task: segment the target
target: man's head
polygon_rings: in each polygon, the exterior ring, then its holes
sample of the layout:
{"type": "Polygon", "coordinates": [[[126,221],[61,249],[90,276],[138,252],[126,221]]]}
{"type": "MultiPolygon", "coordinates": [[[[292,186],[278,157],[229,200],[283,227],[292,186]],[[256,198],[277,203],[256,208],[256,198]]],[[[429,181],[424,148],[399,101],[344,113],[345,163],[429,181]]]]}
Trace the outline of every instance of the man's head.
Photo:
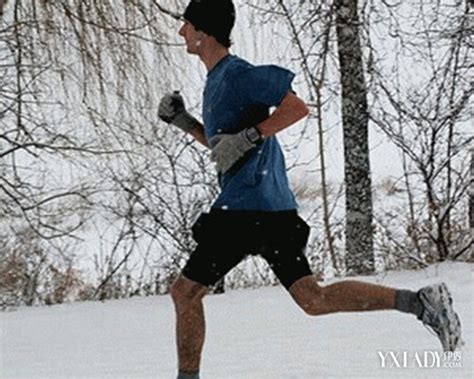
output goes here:
{"type": "Polygon", "coordinates": [[[227,48],[231,46],[230,36],[235,20],[235,9],[232,0],[191,0],[184,13],[184,18],[187,22],[191,23],[196,31],[200,31],[215,38],[217,42],[227,48]]]}

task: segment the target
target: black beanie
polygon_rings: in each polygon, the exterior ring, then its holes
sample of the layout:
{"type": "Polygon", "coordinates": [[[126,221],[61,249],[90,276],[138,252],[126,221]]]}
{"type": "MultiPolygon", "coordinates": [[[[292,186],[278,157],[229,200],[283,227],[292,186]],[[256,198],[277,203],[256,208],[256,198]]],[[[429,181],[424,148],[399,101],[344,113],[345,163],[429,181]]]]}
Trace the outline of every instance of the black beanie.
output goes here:
{"type": "Polygon", "coordinates": [[[230,34],[235,22],[235,9],[232,0],[191,0],[184,13],[184,19],[188,21],[198,30],[202,31],[207,34],[214,37],[219,43],[226,47],[230,47],[230,34]]]}

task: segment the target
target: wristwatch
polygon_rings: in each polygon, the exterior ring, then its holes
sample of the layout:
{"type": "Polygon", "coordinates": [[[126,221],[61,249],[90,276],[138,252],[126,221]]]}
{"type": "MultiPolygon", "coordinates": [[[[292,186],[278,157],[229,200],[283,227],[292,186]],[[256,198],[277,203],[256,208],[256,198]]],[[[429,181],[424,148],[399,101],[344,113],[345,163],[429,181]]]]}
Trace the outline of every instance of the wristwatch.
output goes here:
{"type": "Polygon", "coordinates": [[[262,135],[260,131],[257,127],[253,126],[246,129],[245,134],[247,138],[251,143],[256,144],[257,144],[263,141],[263,139],[262,135]]]}

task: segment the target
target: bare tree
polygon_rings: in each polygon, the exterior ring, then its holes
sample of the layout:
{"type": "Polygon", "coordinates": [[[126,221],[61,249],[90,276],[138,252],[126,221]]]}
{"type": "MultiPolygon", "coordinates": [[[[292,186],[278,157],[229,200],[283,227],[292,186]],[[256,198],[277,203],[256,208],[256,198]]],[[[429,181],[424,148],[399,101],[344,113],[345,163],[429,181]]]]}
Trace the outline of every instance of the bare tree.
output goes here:
{"type": "MultiPolygon", "coordinates": [[[[51,303],[94,296],[101,299],[166,292],[195,245],[189,229],[200,212],[208,207],[217,191],[215,178],[209,167],[208,153],[186,136],[158,121],[155,108],[164,91],[186,87],[187,102],[194,113],[199,107],[200,82],[192,65],[183,63],[183,50],[176,32],[182,1],[156,2],[108,2],[11,0],[0,1],[0,250],[7,253],[0,257],[0,288],[25,303],[51,303]],[[75,265],[82,248],[94,256],[97,280],[93,285],[84,283],[75,265]],[[32,252],[19,247],[30,239],[32,252]]],[[[311,121],[297,130],[286,150],[292,155],[302,143],[318,141],[322,191],[300,190],[312,205],[310,218],[314,226],[325,229],[324,237],[316,233],[310,243],[309,260],[324,269],[328,251],[332,267],[342,270],[343,221],[338,204],[339,194],[326,177],[326,156],[334,152],[327,142],[338,123],[330,116],[342,108],[346,164],[347,237],[346,241],[349,272],[370,272],[373,268],[370,192],[370,169],[367,152],[367,96],[370,100],[370,121],[400,149],[406,204],[391,218],[381,211],[376,220],[378,248],[397,266],[401,255],[421,266],[436,260],[464,258],[472,248],[472,240],[462,226],[468,212],[469,162],[468,150],[473,138],[463,128],[469,118],[469,103],[473,90],[468,80],[472,49],[469,2],[403,2],[393,3],[373,1],[294,2],[279,0],[263,2],[249,1],[249,11],[262,16],[253,27],[271,24],[275,35],[281,32],[282,19],[292,39],[279,38],[276,43],[288,44],[279,57],[303,73],[300,84],[313,111],[311,121]],[[376,40],[378,24],[384,24],[389,46],[376,40]],[[424,67],[415,78],[408,77],[405,67],[424,67]],[[317,124],[317,134],[310,128],[317,124]]],[[[268,268],[245,263],[231,276],[229,286],[273,283],[268,268]]]]}
{"type": "Polygon", "coordinates": [[[469,42],[470,25],[468,9],[461,4],[436,4],[428,6],[420,1],[415,12],[401,4],[386,11],[392,19],[403,19],[403,15],[411,13],[410,28],[403,27],[396,22],[392,23],[391,35],[395,39],[394,48],[397,66],[390,69],[397,74],[393,81],[395,86],[389,86],[391,73],[379,67],[373,69],[374,85],[378,92],[371,116],[376,123],[400,149],[404,163],[405,181],[409,204],[409,219],[407,231],[414,246],[419,261],[428,262],[459,258],[471,249],[472,241],[461,227],[463,212],[458,211],[463,204],[468,186],[468,153],[472,138],[467,131],[466,121],[469,116],[469,102],[474,90],[468,79],[471,64],[472,46],[469,42]],[[399,65],[422,64],[424,72],[411,83],[400,79],[407,76],[399,65]],[[420,62],[408,62],[407,53],[413,54],[420,62]]]}
{"type": "MultiPolygon", "coordinates": [[[[471,153],[470,174],[470,180],[469,201],[469,224],[471,235],[472,237],[474,234],[474,149],[471,149],[471,153]]],[[[474,258],[474,254],[472,251],[470,259],[472,260],[474,258]]]]}
{"type": "Polygon", "coordinates": [[[358,1],[338,0],[336,4],[336,29],[338,41],[338,52],[340,65],[342,106],[342,118],[344,134],[344,155],[346,194],[346,267],[349,274],[368,274],[374,272],[373,229],[372,195],[368,139],[368,124],[367,85],[365,80],[360,33],[360,22],[358,14],[358,1]]]}
{"type": "MultiPolygon", "coordinates": [[[[180,75],[171,70],[178,56],[162,47],[178,46],[172,37],[168,43],[167,29],[176,30],[177,14],[164,8],[158,3],[129,2],[117,5],[106,2],[41,2],[16,0],[8,3],[0,20],[0,117],[2,121],[0,131],[0,191],[2,222],[12,225],[13,220],[25,224],[43,239],[54,239],[72,237],[88,239],[86,226],[90,228],[90,220],[101,214],[101,219],[111,223],[98,226],[109,250],[104,261],[106,269],[98,286],[102,288],[123,270],[128,270],[127,261],[135,264],[148,237],[155,241],[158,256],[171,254],[178,270],[182,260],[175,257],[185,255],[190,246],[189,226],[197,211],[205,207],[208,189],[216,185],[205,171],[200,177],[194,173],[202,168],[203,154],[180,135],[157,123],[156,106],[159,98],[180,75]],[[185,195],[187,188],[198,188],[202,176],[210,185],[185,195]],[[123,256],[121,252],[124,246],[130,247],[123,256]],[[114,235],[117,244],[108,244],[114,235]],[[197,203],[196,196],[204,200],[197,203]],[[123,210],[124,204],[131,206],[123,210]]],[[[163,267],[155,266],[147,270],[162,271],[163,267]]]]}
{"type": "MultiPolygon", "coordinates": [[[[474,233],[474,149],[471,148],[471,152],[470,175],[470,183],[469,206],[469,221],[471,236],[471,240],[474,233]]],[[[474,10],[474,0],[469,0],[467,6],[474,10]]],[[[474,258],[474,251],[471,251],[471,255],[469,259],[472,261],[474,258]]]]}
{"type": "MultiPolygon", "coordinates": [[[[471,246],[459,230],[462,201],[466,186],[466,159],[461,159],[470,140],[463,127],[471,91],[467,71],[470,66],[467,53],[472,46],[468,39],[472,28],[467,3],[455,2],[430,4],[420,3],[395,3],[364,1],[358,4],[342,2],[312,4],[277,1],[275,6],[253,5],[260,12],[278,19],[284,17],[291,36],[294,54],[304,74],[308,96],[315,110],[322,90],[325,94],[327,103],[335,100],[334,95],[340,91],[334,78],[341,75],[350,91],[343,91],[354,99],[341,104],[347,118],[357,119],[358,110],[362,108],[360,122],[366,126],[359,130],[367,139],[367,125],[370,120],[400,148],[403,177],[406,189],[406,206],[397,216],[408,218],[403,223],[407,236],[401,235],[395,222],[389,231],[383,217],[389,217],[396,210],[385,206],[378,211],[382,214],[374,220],[381,232],[376,234],[379,252],[385,252],[387,246],[380,246],[381,239],[388,238],[394,251],[398,251],[411,262],[421,265],[433,260],[433,245],[437,252],[438,259],[461,257],[471,246]],[[334,37],[327,28],[339,8],[339,23],[351,24],[355,32],[339,33],[334,37]],[[344,52],[338,55],[339,65],[334,61],[334,53],[338,51],[340,36],[353,38],[344,52]],[[403,109],[388,112],[391,103],[403,104],[403,109]],[[426,75],[414,75],[415,70],[433,74],[422,81],[426,75]],[[386,116],[380,125],[379,109],[386,116]],[[355,96],[358,83],[363,95],[355,96]],[[380,33],[384,36],[382,42],[374,36],[380,33]],[[397,78],[389,73],[404,73],[397,78]],[[355,56],[350,50],[359,47],[355,56]],[[323,76],[323,66],[329,67],[323,76]],[[354,107],[355,111],[349,112],[350,106],[354,107]],[[369,94],[371,102],[367,105],[369,94]]],[[[370,179],[367,145],[361,142],[355,148],[365,151],[366,162],[346,171],[346,176],[362,177],[357,170],[361,168],[370,179]]],[[[358,191],[361,196],[370,199],[370,180],[365,191],[358,191]]],[[[360,233],[354,233],[356,243],[347,245],[347,250],[363,240],[360,233]]],[[[372,226],[366,219],[366,224],[370,231],[372,226]]],[[[351,140],[344,135],[344,142],[351,140]]],[[[355,261],[364,262],[362,257],[355,261]]],[[[356,159],[346,159],[346,163],[356,159]]]]}
{"type": "MultiPolygon", "coordinates": [[[[336,273],[340,271],[335,249],[333,232],[331,228],[330,202],[328,194],[328,184],[326,170],[326,159],[324,138],[325,130],[323,119],[323,99],[322,88],[325,83],[327,69],[326,65],[329,53],[329,47],[330,33],[332,26],[333,7],[320,7],[309,6],[315,15],[319,16],[319,27],[322,31],[319,38],[320,47],[320,51],[309,51],[304,42],[305,34],[305,29],[298,26],[298,20],[295,12],[291,12],[283,0],[279,0],[278,4],[287,23],[299,58],[308,90],[309,103],[314,109],[317,124],[321,187],[323,218],[323,223],[329,256],[333,267],[336,273]],[[313,61],[316,54],[319,58],[317,64],[317,68],[313,67],[313,61]]],[[[303,19],[303,25],[307,23],[307,20],[303,19]]],[[[313,25],[316,20],[312,20],[313,25]]],[[[313,50],[316,44],[313,44],[313,50]]]]}

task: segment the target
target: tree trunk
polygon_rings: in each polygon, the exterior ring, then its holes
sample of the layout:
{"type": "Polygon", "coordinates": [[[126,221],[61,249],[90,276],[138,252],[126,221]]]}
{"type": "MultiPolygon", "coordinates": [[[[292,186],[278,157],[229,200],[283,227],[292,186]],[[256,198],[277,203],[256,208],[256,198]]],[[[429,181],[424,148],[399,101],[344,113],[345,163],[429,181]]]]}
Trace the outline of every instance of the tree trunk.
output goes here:
{"type": "Polygon", "coordinates": [[[469,201],[469,223],[471,231],[471,235],[474,235],[474,149],[471,149],[470,175],[469,201]]]}
{"type": "Polygon", "coordinates": [[[342,112],[344,147],[346,198],[346,268],[348,274],[369,274],[374,272],[371,180],[370,173],[368,138],[367,90],[364,75],[361,45],[359,35],[358,2],[353,0],[336,0],[336,27],[341,78],[342,94],[342,112]]]}

